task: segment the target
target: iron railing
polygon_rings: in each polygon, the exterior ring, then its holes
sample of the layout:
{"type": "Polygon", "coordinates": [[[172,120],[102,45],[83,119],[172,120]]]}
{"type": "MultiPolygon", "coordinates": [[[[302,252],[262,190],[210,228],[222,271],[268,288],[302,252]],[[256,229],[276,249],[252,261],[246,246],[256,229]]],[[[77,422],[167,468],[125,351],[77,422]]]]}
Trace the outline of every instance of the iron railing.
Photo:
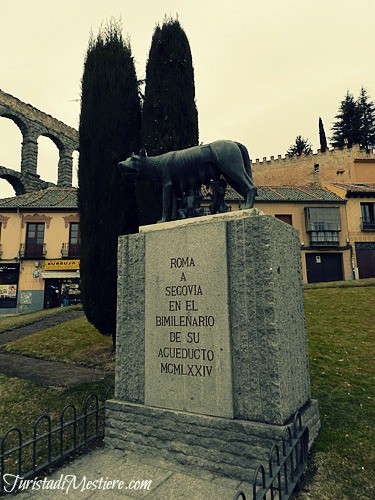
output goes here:
{"type": "Polygon", "coordinates": [[[361,230],[364,231],[375,231],[375,219],[367,217],[361,217],[361,230]]]}
{"type": "MultiPolygon", "coordinates": [[[[279,444],[274,444],[269,451],[268,469],[267,473],[264,465],[259,465],[255,471],[252,486],[252,500],[286,500],[290,498],[306,466],[308,446],[308,428],[302,425],[302,420],[298,411],[294,417],[292,425],[286,428],[283,434],[281,450],[279,444]]],[[[234,500],[246,500],[246,494],[242,491],[238,491],[234,497],[234,500]]]]}
{"type": "Polygon", "coordinates": [[[41,259],[45,258],[47,252],[45,243],[40,244],[32,243],[21,243],[19,253],[19,258],[22,259],[41,259]]]}
{"type": "Polygon", "coordinates": [[[73,244],[67,243],[63,243],[62,245],[61,252],[62,258],[76,258],[80,257],[80,245],[79,243],[73,244]]]}
{"type": "MultiPolygon", "coordinates": [[[[93,442],[104,438],[105,403],[99,404],[99,399],[97,395],[90,395],[85,399],[83,414],[78,416],[76,407],[71,404],[65,406],[61,412],[59,425],[53,428],[51,418],[47,415],[43,415],[36,419],[33,429],[33,437],[23,443],[22,432],[16,427],[9,429],[3,436],[0,442],[0,496],[16,489],[16,484],[20,479],[26,480],[36,476],[51,466],[55,465],[75,452],[86,447],[93,442]],[[6,443],[11,440],[12,435],[17,442],[6,449],[6,443]],[[39,429],[44,425],[44,430],[39,429]]],[[[107,400],[110,392],[115,388],[110,386],[106,393],[105,400],[107,400]]]]}

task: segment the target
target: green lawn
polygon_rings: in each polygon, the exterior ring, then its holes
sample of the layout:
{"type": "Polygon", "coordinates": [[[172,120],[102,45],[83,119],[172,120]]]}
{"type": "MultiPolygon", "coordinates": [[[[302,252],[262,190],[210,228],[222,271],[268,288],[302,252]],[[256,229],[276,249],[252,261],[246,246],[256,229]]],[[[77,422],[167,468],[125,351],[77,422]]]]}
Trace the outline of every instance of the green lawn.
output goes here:
{"type": "Polygon", "coordinates": [[[307,324],[311,381],[313,398],[318,398],[322,427],[310,461],[310,472],[316,472],[307,487],[311,492],[299,498],[330,499],[375,499],[375,483],[374,479],[375,463],[374,445],[375,439],[375,413],[374,324],[375,286],[362,287],[305,289],[305,308],[307,324]]]}
{"type": "Polygon", "coordinates": [[[22,338],[4,345],[5,350],[30,356],[84,365],[86,366],[103,368],[109,370],[114,369],[114,356],[111,337],[103,336],[89,323],[85,317],[81,317],[22,338]]]}
{"type": "MultiPolygon", "coordinates": [[[[94,394],[98,395],[100,404],[104,402],[107,389],[114,385],[114,377],[113,373],[114,361],[111,338],[100,335],[94,327],[87,322],[86,318],[82,317],[39,332],[1,347],[6,349],[36,357],[41,357],[110,370],[105,378],[94,382],[81,384],[72,388],[52,387],[26,380],[0,374],[0,440],[6,430],[16,426],[22,431],[23,442],[31,437],[35,420],[41,415],[46,414],[51,417],[53,427],[58,425],[61,412],[64,407],[72,404],[76,407],[78,416],[83,413],[84,402],[89,395],[94,394]]],[[[23,315],[21,324],[30,324],[45,316],[38,313],[23,315]]],[[[38,446],[38,457],[44,461],[46,456],[45,443],[41,442],[38,446]]],[[[52,438],[53,453],[58,453],[58,435],[54,434],[52,438]]],[[[24,459],[30,465],[31,455],[31,449],[26,449],[24,459]]],[[[14,434],[7,441],[7,448],[11,445],[16,445],[14,434]]],[[[81,422],[76,430],[82,440],[82,427],[81,422]]],[[[65,431],[65,440],[72,439],[71,431],[65,431]]],[[[62,309],[54,309],[54,314],[62,313],[62,309]]],[[[67,414],[66,419],[70,419],[72,415],[71,410],[67,414]]],[[[1,318],[0,323],[6,319],[7,327],[9,318],[1,318]]],[[[42,424],[38,431],[46,429],[42,424]]],[[[93,426],[93,421],[89,421],[89,426],[93,426]]],[[[20,320],[16,317],[18,326],[20,320]]],[[[16,465],[12,462],[12,468],[16,465]]]]}
{"type": "Polygon", "coordinates": [[[71,306],[67,308],[61,308],[47,309],[39,311],[32,313],[19,314],[15,315],[10,315],[0,316],[0,333],[9,330],[19,327],[34,323],[38,320],[57,315],[64,311],[71,310],[82,309],[82,306],[71,306]]]}

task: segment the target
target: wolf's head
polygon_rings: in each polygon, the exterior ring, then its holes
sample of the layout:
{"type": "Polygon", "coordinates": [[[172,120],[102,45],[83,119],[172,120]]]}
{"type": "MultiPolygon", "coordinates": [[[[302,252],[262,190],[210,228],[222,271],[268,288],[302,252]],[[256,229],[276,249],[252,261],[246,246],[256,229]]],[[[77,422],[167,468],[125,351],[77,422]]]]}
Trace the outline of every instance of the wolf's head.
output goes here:
{"type": "Polygon", "coordinates": [[[147,153],[145,149],[142,149],[138,155],[132,154],[130,157],[123,161],[118,163],[118,167],[123,174],[128,175],[134,175],[139,176],[142,167],[147,157],[147,153]]]}

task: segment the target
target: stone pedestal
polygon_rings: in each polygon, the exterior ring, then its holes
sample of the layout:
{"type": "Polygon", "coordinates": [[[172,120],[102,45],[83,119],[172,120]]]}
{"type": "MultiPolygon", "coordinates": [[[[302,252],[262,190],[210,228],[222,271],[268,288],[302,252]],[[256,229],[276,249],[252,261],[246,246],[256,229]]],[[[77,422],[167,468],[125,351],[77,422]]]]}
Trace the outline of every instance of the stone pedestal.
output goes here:
{"type": "Polygon", "coordinates": [[[282,433],[297,410],[301,412],[304,426],[308,424],[311,444],[319,427],[319,416],[316,402],[311,402],[304,313],[299,240],[296,229],[254,209],[144,227],[139,234],[119,238],[118,324],[115,401],[108,401],[106,440],[116,446],[158,455],[190,465],[205,466],[209,470],[248,480],[250,463],[267,460],[269,448],[282,433]]]}

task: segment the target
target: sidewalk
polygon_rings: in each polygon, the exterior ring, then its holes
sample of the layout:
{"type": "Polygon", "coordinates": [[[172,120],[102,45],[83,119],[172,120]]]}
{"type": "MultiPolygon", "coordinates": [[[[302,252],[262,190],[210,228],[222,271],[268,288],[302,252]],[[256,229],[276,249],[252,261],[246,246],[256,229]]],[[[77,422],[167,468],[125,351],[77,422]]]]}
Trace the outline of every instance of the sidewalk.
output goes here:
{"type": "MultiPolygon", "coordinates": [[[[240,481],[218,476],[200,469],[193,469],[185,466],[173,464],[162,459],[153,459],[120,450],[104,447],[83,455],[47,477],[45,481],[45,488],[54,486],[51,481],[60,481],[55,485],[56,489],[41,489],[33,491],[31,485],[22,494],[22,499],[39,498],[51,500],[58,498],[125,499],[144,498],[166,500],[182,499],[199,500],[232,500],[236,492],[240,490],[244,491],[247,499],[251,499],[252,485],[240,481]],[[140,489],[141,481],[152,481],[149,490],[140,489]],[[115,488],[110,490],[114,480],[117,480],[115,488]],[[96,490],[95,484],[90,486],[89,481],[96,481],[96,490]],[[118,485],[118,481],[123,481],[123,485],[118,485]],[[102,477],[102,483],[99,489],[99,482],[102,477]]],[[[45,478],[42,474],[39,478],[41,485],[45,478]]]]}

